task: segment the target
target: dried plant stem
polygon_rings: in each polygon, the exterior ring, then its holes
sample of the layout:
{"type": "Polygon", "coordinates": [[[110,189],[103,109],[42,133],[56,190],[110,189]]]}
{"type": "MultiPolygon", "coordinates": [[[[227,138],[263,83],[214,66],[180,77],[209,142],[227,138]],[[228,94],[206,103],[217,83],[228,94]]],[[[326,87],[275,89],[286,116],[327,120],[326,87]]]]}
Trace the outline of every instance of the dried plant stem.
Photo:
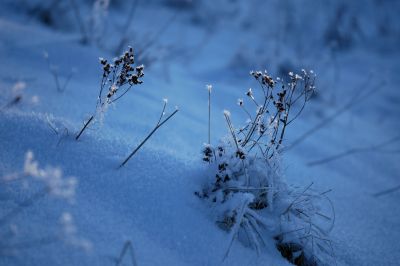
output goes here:
{"type": "Polygon", "coordinates": [[[67,76],[63,85],[61,85],[59,76],[58,72],[54,66],[52,66],[50,61],[49,56],[46,51],[45,56],[45,60],[46,60],[49,71],[52,75],[54,79],[56,86],[58,92],[63,92],[66,90],[67,86],[71,79],[74,73],[73,71],[67,76]]]}
{"type": "Polygon", "coordinates": [[[138,265],[135,258],[135,255],[133,247],[131,241],[126,241],[121,251],[120,255],[116,261],[116,264],[114,265],[118,266],[122,265],[122,261],[125,256],[125,255],[128,251],[131,255],[131,258],[132,266],[136,266],[138,265]]]}
{"type": "Polygon", "coordinates": [[[132,151],[130,155],[120,164],[119,168],[123,167],[130,159],[147,141],[160,127],[176,114],[179,110],[177,109],[165,119],[161,122],[161,118],[155,127],[147,136],[137,147],[136,149],[132,151]]]}
{"type": "Polygon", "coordinates": [[[224,113],[225,118],[227,122],[228,128],[231,134],[237,149],[238,151],[239,149],[239,147],[237,139],[231,122],[229,115],[226,113],[224,113]]]}
{"type": "Polygon", "coordinates": [[[122,29],[123,29],[123,33],[122,31],[120,42],[116,50],[115,49],[116,54],[120,54],[122,52],[126,42],[127,42],[127,34],[134,18],[139,1],[140,0],[133,0],[132,3],[131,7],[128,14],[127,19],[122,29]]]}
{"type": "Polygon", "coordinates": [[[330,162],[353,154],[367,152],[400,152],[400,150],[389,150],[383,149],[388,145],[398,141],[400,141],[400,136],[399,136],[392,138],[383,142],[366,147],[352,148],[348,150],[338,154],[325,158],[313,161],[307,163],[308,166],[313,166],[330,162]]]}
{"type": "Polygon", "coordinates": [[[146,57],[146,53],[148,54],[149,49],[155,44],[156,44],[159,39],[162,35],[171,25],[176,19],[178,16],[178,12],[180,11],[178,11],[170,17],[157,32],[157,33],[153,35],[153,37],[142,46],[143,48],[141,58],[145,58],[146,57]]]}
{"type": "Polygon", "coordinates": [[[79,8],[75,1],[76,0],[69,0],[74,14],[80,30],[82,35],[82,43],[86,44],[89,40],[89,37],[84,24],[83,21],[82,17],[80,13],[79,8]]]}
{"type": "Polygon", "coordinates": [[[366,91],[364,87],[367,87],[369,83],[371,78],[369,77],[366,82],[362,84],[363,85],[356,89],[356,93],[348,102],[329,116],[304,133],[284,149],[288,150],[298,145],[310,136],[333,121],[339,116],[362,102],[364,100],[381,89],[387,83],[379,84],[366,91]]]}
{"type": "Polygon", "coordinates": [[[211,132],[210,134],[211,130],[211,89],[208,89],[208,144],[210,144],[210,142],[211,136],[210,138],[211,132]]]}
{"type": "Polygon", "coordinates": [[[78,140],[80,136],[81,136],[84,131],[93,120],[94,119],[94,115],[92,115],[89,119],[84,125],[80,132],[79,133],[76,137],[75,139],[78,140]]]}
{"type": "Polygon", "coordinates": [[[13,106],[17,104],[21,101],[22,97],[21,95],[17,95],[17,96],[12,99],[12,100],[7,103],[2,107],[0,108],[0,112],[13,106]]]}
{"type": "Polygon", "coordinates": [[[375,197],[378,197],[392,193],[397,191],[400,190],[400,185],[397,186],[389,189],[388,189],[381,191],[372,195],[375,197]]]}
{"type": "Polygon", "coordinates": [[[234,241],[238,234],[241,226],[242,220],[245,214],[245,210],[249,202],[248,200],[245,200],[240,208],[240,211],[236,217],[237,221],[234,225],[231,231],[231,234],[229,244],[222,261],[223,263],[227,257],[228,257],[232,246],[234,241]]]}

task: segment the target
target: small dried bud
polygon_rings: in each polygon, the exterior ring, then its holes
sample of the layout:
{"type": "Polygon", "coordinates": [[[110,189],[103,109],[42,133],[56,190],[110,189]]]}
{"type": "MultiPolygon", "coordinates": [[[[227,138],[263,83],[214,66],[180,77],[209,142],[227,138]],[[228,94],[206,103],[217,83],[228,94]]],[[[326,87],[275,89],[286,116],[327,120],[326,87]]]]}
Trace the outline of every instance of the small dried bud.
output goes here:
{"type": "Polygon", "coordinates": [[[274,86],[275,82],[273,79],[273,78],[266,74],[264,74],[262,78],[262,83],[265,85],[267,85],[272,88],[274,86]]]}
{"type": "Polygon", "coordinates": [[[252,90],[250,87],[246,94],[248,97],[253,98],[254,98],[253,95],[252,90]]]}
{"type": "Polygon", "coordinates": [[[224,110],[223,112],[225,116],[231,117],[229,116],[231,115],[230,112],[228,110],[224,110]]]}

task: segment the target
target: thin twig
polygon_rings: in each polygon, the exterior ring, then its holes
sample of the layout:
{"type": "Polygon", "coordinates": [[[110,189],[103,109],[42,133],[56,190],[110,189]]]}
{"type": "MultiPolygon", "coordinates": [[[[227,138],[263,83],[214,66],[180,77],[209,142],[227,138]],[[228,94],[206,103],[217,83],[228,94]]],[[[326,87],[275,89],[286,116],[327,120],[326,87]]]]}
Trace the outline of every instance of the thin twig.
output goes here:
{"type": "Polygon", "coordinates": [[[92,115],[89,120],[85,123],[83,127],[79,133],[76,137],[75,139],[78,140],[80,136],[81,136],[84,131],[92,121],[94,118],[94,116],[92,115]]]}
{"type": "Polygon", "coordinates": [[[128,14],[127,19],[122,29],[123,29],[123,33],[122,31],[120,42],[118,46],[117,45],[116,54],[122,53],[121,52],[127,40],[127,38],[126,36],[133,21],[134,17],[139,1],[140,0],[133,0],[132,3],[131,7],[128,14]]]}
{"type": "Polygon", "coordinates": [[[364,87],[367,86],[370,81],[370,77],[361,87],[362,88],[357,88],[356,94],[344,105],[340,108],[310,129],[304,133],[284,149],[288,150],[298,145],[310,136],[336,119],[339,116],[345,112],[359,104],[364,100],[381,89],[381,88],[387,84],[383,83],[376,86],[367,91],[365,91],[364,87]]]}
{"type": "Polygon", "coordinates": [[[142,49],[140,58],[146,58],[147,54],[149,50],[153,45],[157,43],[158,40],[161,36],[170,26],[175,20],[178,16],[178,11],[170,17],[168,21],[164,23],[162,27],[159,29],[157,33],[152,36],[155,36],[142,46],[144,48],[142,49]]]}
{"type": "Polygon", "coordinates": [[[2,107],[0,108],[0,112],[13,106],[17,104],[21,101],[22,97],[21,95],[18,95],[15,97],[10,101],[2,107]]]}
{"type": "Polygon", "coordinates": [[[122,249],[119,257],[117,258],[116,262],[116,266],[120,266],[124,257],[126,256],[124,255],[128,252],[130,253],[131,257],[132,266],[136,266],[138,265],[135,258],[135,254],[131,241],[126,241],[122,249]]]}
{"type": "Polygon", "coordinates": [[[224,112],[224,115],[227,122],[228,128],[231,134],[237,149],[237,151],[239,151],[239,147],[236,136],[234,132],[233,126],[230,119],[228,112],[226,112],[228,111],[224,112]]]}
{"type": "Polygon", "coordinates": [[[155,127],[147,136],[128,157],[120,164],[119,168],[123,167],[130,159],[147,141],[160,127],[176,114],[179,110],[180,109],[177,109],[164,120],[160,123],[155,126],[155,127]]]}
{"type": "Polygon", "coordinates": [[[210,139],[211,139],[210,135],[211,129],[211,85],[206,86],[208,87],[208,144],[210,144],[210,139]]]}
{"type": "Polygon", "coordinates": [[[352,148],[348,150],[332,156],[326,158],[313,161],[307,163],[308,166],[313,166],[330,162],[336,160],[340,159],[347,156],[358,153],[367,152],[398,152],[400,151],[392,150],[388,150],[382,149],[386,146],[400,140],[400,136],[399,136],[392,138],[383,142],[369,146],[366,147],[352,148]]]}
{"type": "Polygon", "coordinates": [[[400,185],[397,186],[389,189],[388,189],[378,192],[372,195],[375,197],[378,197],[386,195],[397,191],[400,190],[400,185]]]}
{"type": "Polygon", "coordinates": [[[84,24],[80,13],[79,8],[75,0],[69,0],[72,8],[81,33],[82,37],[82,43],[86,44],[89,40],[89,37],[84,24]]]}

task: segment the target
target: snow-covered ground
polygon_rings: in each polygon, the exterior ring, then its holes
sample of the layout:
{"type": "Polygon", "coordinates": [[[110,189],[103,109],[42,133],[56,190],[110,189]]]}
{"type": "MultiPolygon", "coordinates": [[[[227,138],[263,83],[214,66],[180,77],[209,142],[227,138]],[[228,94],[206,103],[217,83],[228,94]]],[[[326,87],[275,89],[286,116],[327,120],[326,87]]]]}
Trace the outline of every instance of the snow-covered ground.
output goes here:
{"type": "MultiPolygon", "coordinates": [[[[201,150],[207,139],[208,113],[206,84],[213,84],[212,99],[211,142],[215,143],[228,133],[222,113],[224,109],[231,110],[234,125],[242,124],[246,118],[236,104],[237,98],[243,98],[247,88],[256,85],[248,74],[250,70],[265,69],[276,75],[285,75],[289,70],[312,69],[317,73],[317,95],[309,103],[304,112],[288,130],[285,141],[286,150],[282,158],[286,183],[304,187],[312,184],[319,191],[333,190],[328,194],[335,208],[335,226],[329,237],[333,244],[336,265],[397,265],[400,258],[400,175],[400,91],[400,54],[397,48],[400,44],[399,4],[395,1],[325,1],[236,1],[140,1],[127,35],[140,62],[140,52],[146,53],[144,83],[135,87],[107,111],[103,121],[86,130],[78,142],[73,137],[94,111],[102,73],[98,57],[113,58],[118,37],[131,5],[118,0],[109,8],[101,44],[83,44],[71,7],[64,3],[52,8],[50,22],[46,24],[32,7],[43,5],[48,8],[54,1],[2,1],[0,10],[0,178],[23,171],[26,153],[31,150],[40,167],[53,166],[62,169],[63,177],[73,176],[78,181],[72,203],[49,193],[3,224],[3,217],[31,197],[41,186],[33,177],[0,182],[0,265],[114,265],[126,241],[131,240],[137,265],[290,265],[273,246],[266,246],[259,254],[235,240],[227,259],[222,261],[229,244],[229,235],[218,227],[210,217],[210,209],[193,193],[202,187],[208,166],[202,162],[201,150]],[[123,160],[156,125],[163,105],[163,98],[168,98],[167,115],[179,106],[179,112],[156,133],[122,169],[117,167],[123,160]],[[48,53],[51,64],[57,67],[61,83],[75,70],[64,92],[58,92],[43,53],[48,53]],[[65,236],[63,221],[70,213],[75,227],[65,236]],[[7,106],[18,95],[23,96],[18,103],[7,106]]],[[[76,1],[84,18],[88,20],[91,13],[91,1],[76,1]]],[[[129,266],[129,257],[124,257],[124,264],[129,266]]]]}

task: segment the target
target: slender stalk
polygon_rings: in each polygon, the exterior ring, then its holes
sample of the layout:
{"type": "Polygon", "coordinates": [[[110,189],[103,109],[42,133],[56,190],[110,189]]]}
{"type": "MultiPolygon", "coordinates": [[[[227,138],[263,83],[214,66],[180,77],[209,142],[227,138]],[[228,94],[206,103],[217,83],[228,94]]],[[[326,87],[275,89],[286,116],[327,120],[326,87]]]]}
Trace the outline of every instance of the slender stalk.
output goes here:
{"type": "Polygon", "coordinates": [[[231,134],[236,146],[237,150],[239,150],[239,147],[236,136],[234,132],[234,131],[229,115],[225,112],[224,111],[224,115],[227,122],[228,128],[231,134]]]}
{"type": "Polygon", "coordinates": [[[400,135],[380,143],[365,147],[352,148],[343,152],[337,154],[332,156],[317,160],[313,161],[307,163],[308,166],[313,166],[330,162],[351,155],[359,153],[368,152],[381,152],[385,153],[386,152],[391,153],[391,152],[395,153],[400,151],[398,150],[387,150],[383,149],[384,147],[396,142],[400,141],[400,135]]]}
{"type": "Polygon", "coordinates": [[[158,123],[155,127],[147,136],[137,147],[134,151],[133,150],[126,159],[120,164],[119,168],[123,167],[130,159],[147,141],[160,127],[176,114],[179,110],[177,109],[164,120],[160,123],[158,123]]]}
{"type": "Polygon", "coordinates": [[[89,120],[85,123],[83,127],[79,133],[76,137],[75,139],[78,140],[80,136],[81,136],[84,131],[92,121],[94,119],[94,115],[92,115],[89,120]]]}
{"type": "Polygon", "coordinates": [[[368,90],[365,89],[370,81],[369,77],[366,82],[362,84],[363,85],[356,89],[356,94],[352,96],[348,102],[338,109],[333,113],[315,125],[291,143],[292,144],[284,149],[288,150],[293,148],[301,143],[310,136],[333,121],[342,114],[354,107],[361,104],[364,100],[378,91],[387,84],[385,83],[377,85],[368,90]]]}
{"type": "Polygon", "coordinates": [[[82,17],[80,13],[79,8],[75,0],[69,0],[75,16],[77,22],[82,35],[82,43],[86,44],[89,40],[89,39],[82,17]]]}
{"type": "Polygon", "coordinates": [[[136,10],[139,2],[139,0],[133,0],[132,3],[131,7],[128,14],[127,19],[122,29],[123,31],[121,34],[121,38],[116,50],[115,51],[116,54],[120,54],[122,51],[126,41],[127,41],[127,34],[133,21],[135,13],[136,10]]]}
{"type": "Polygon", "coordinates": [[[120,254],[120,255],[116,261],[116,266],[117,266],[121,265],[122,261],[122,260],[125,256],[125,254],[129,251],[131,255],[131,258],[132,266],[137,266],[136,259],[135,260],[135,255],[133,247],[131,241],[126,241],[120,254]]]}
{"type": "Polygon", "coordinates": [[[378,197],[388,194],[392,193],[398,190],[400,190],[400,185],[397,186],[383,191],[381,191],[372,195],[375,197],[378,197]]]}
{"type": "Polygon", "coordinates": [[[210,144],[210,142],[211,136],[210,138],[211,132],[210,134],[211,130],[211,88],[209,88],[208,91],[208,144],[210,144]]]}

